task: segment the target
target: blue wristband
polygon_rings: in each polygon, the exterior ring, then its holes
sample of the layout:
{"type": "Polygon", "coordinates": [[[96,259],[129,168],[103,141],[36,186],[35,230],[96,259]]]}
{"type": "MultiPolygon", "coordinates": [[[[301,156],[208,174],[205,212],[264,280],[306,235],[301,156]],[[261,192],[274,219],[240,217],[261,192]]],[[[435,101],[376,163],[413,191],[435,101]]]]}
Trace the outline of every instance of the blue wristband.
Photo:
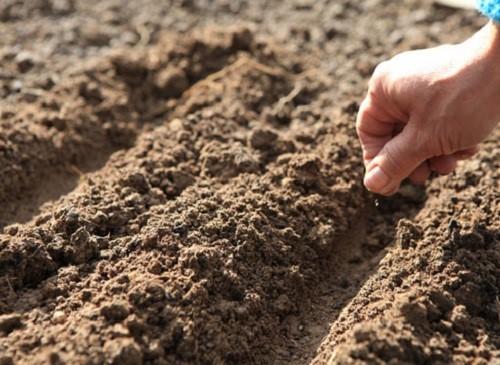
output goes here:
{"type": "Polygon", "coordinates": [[[500,0],[477,0],[477,4],[478,8],[481,12],[482,13],[491,19],[496,22],[500,22],[500,0]]]}

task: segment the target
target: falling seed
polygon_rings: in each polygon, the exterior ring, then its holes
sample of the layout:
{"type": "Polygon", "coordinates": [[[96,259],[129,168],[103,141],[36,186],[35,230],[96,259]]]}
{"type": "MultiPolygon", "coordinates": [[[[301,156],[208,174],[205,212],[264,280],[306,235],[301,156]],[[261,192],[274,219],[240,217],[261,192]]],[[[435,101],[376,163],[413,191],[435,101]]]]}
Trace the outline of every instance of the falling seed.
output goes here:
{"type": "Polygon", "coordinates": [[[380,203],[378,199],[375,199],[374,202],[375,207],[379,207],[380,205],[380,203]]]}

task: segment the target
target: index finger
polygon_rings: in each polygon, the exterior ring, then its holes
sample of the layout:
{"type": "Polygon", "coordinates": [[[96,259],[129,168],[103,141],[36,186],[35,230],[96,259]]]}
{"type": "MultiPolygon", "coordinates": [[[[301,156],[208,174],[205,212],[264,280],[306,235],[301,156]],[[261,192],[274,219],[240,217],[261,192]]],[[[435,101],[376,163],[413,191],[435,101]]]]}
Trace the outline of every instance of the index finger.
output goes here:
{"type": "Polygon", "coordinates": [[[398,131],[399,127],[402,122],[388,114],[372,95],[368,95],[363,101],[358,112],[356,123],[356,129],[363,151],[363,158],[366,166],[380,152],[387,142],[393,138],[394,134],[398,131]]]}

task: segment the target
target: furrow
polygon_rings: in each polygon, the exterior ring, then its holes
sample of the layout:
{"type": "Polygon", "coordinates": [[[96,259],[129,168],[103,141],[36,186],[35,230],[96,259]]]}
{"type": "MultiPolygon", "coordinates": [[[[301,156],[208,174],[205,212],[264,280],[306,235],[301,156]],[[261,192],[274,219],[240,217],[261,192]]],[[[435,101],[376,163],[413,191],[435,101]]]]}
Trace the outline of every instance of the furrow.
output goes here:
{"type": "Polygon", "coordinates": [[[153,125],[173,111],[181,95],[191,86],[208,75],[216,72],[232,61],[238,52],[249,50],[253,42],[251,34],[245,28],[223,33],[216,31],[190,36],[166,36],[162,43],[145,51],[117,51],[112,55],[92,60],[67,72],[62,80],[33,103],[23,103],[3,108],[0,118],[0,202],[3,208],[0,214],[0,228],[12,223],[25,222],[37,213],[44,202],[55,199],[75,186],[80,175],[103,166],[113,152],[131,147],[143,128],[148,125],[153,125]]]}

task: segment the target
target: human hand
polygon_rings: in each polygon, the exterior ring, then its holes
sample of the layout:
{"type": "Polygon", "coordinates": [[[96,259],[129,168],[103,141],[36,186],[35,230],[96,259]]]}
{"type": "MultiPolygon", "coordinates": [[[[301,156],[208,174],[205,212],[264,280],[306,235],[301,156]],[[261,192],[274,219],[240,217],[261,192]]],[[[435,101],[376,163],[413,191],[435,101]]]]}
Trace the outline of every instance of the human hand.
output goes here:
{"type": "Polygon", "coordinates": [[[391,195],[398,191],[401,181],[408,177],[414,183],[423,185],[433,170],[441,174],[450,174],[455,168],[458,160],[469,158],[478,151],[477,145],[488,136],[500,119],[500,27],[490,23],[465,42],[455,45],[446,45],[435,48],[403,53],[379,65],[370,81],[368,93],[359,110],[356,126],[363,150],[363,155],[366,171],[364,183],[368,190],[383,195],[391,195]]]}

